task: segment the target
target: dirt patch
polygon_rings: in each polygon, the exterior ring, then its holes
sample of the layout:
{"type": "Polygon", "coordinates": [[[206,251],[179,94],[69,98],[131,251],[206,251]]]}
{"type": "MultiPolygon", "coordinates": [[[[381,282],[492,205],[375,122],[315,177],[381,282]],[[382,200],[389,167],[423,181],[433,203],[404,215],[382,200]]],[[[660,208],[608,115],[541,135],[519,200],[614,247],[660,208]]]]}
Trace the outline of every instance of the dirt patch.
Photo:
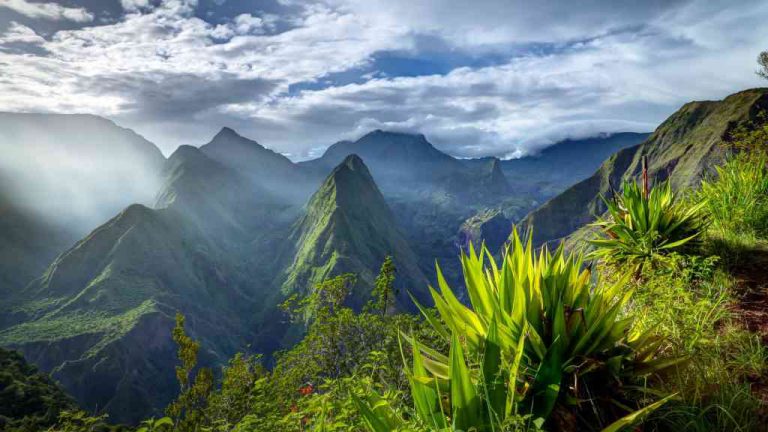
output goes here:
{"type": "Polygon", "coordinates": [[[733,268],[732,272],[738,283],[739,301],[734,310],[748,330],[760,336],[764,344],[768,346],[768,251],[756,250],[749,263],[739,265],[733,268]]]}
{"type": "MultiPolygon", "coordinates": [[[[750,255],[750,262],[737,265],[731,270],[737,281],[738,286],[739,301],[732,310],[743,323],[746,329],[760,337],[764,346],[768,346],[768,250],[755,250],[750,255]]],[[[753,377],[753,384],[752,389],[763,403],[764,409],[762,414],[768,416],[768,380],[768,374],[764,373],[761,377],[753,377]]]]}

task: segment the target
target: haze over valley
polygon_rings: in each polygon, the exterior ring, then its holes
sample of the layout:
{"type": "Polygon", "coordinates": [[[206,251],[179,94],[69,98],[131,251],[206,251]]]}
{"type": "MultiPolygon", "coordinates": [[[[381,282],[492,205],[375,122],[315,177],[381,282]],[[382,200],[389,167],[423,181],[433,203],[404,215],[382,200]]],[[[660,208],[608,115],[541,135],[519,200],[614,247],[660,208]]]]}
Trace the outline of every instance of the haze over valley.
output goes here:
{"type": "Polygon", "coordinates": [[[759,270],[768,260],[768,101],[767,4],[758,1],[540,2],[483,0],[469,5],[459,1],[249,0],[0,0],[0,430],[190,432],[452,430],[519,431],[646,430],[759,430],[768,411],[768,281],[759,270]]]}

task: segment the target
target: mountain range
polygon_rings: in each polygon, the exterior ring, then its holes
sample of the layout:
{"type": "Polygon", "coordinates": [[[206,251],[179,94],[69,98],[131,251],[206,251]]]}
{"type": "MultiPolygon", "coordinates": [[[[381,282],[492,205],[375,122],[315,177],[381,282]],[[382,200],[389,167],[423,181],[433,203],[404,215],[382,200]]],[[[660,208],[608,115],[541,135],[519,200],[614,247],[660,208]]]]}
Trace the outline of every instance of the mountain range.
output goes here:
{"type": "Polygon", "coordinates": [[[623,134],[558,144],[539,155],[515,161],[457,159],[438,150],[422,135],[374,131],[356,140],[332,144],[321,158],[298,164],[225,127],[203,146],[181,146],[166,159],[153,144],[109,121],[91,116],[12,114],[0,118],[12,125],[0,135],[4,148],[26,147],[10,153],[22,165],[3,164],[0,176],[14,178],[0,194],[0,279],[4,293],[0,305],[0,345],[20,350],[29,361],[50,372],[84,408],[109,412],[113,421],[130,422],[156,413],[175,395],[174,348],[170,335],[176,311],[186,314],[189,333],[201,343],[201,364],[218,365],[246,347],[267,355],[289,344],[292,327],[277,307],[289,294],[305,295],[322,279],[349,271],[359,277],[348,303],[357,308],[368,300],[377,270],[386,256],[392,255],[397,268],[398,309],[413,310],[407,292],[427,301],[427,282],[434,279],[434,263],[437,258],[450,281],[458,282],[457,254],[470,241],[501,247],[512,225],[562,184],[576,182],[602,162],[595,157],[582,157],[579,169],[550,180],[550,171],[535,168],[565,158],[574,148],[616,150],[642,142],[644,134],[623,134]],[[58,195],[62,208],[60,215],[45,198],[58,195]],[[76,209],[85,202],[93,214],[76,209]],[[19,178],[32,177],[35,189],[19,178]],[[29,154],[53,155],[43,161],[29,154]],[[96,168],[76,164],[94,160],[96,168]]]}
{"type": "Polygon", "coordinates": [[[642,143],[622,149],[612,155],[589,177],[575,184],[527,215],[521,224],[533,229],[536,242],[540,244],[569,236],[606,210],[602,197],[608,197],[619,188],[623,180],[639,178],[642,168],[642,158],[646,157],[649,176],[657,181],[668,180],[676,190],[697,185],[704,176],[714,172],[714,168],[726,153],[726,144],[736,129],[753,125],[768,108],[768,89],[760,88],[743,91],[732,95],[720,101],[700,101],[686,104],[666,120],[642,143]]]}

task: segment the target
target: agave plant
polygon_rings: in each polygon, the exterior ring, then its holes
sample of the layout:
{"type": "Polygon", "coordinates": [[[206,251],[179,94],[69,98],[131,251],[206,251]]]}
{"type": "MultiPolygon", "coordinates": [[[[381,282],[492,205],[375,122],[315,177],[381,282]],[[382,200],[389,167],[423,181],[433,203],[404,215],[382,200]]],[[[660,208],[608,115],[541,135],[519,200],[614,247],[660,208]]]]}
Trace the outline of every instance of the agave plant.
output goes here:
{"type": "Polygon", "coordinates": [[[596,248],[589,257],[601,259],[613,264],[626,265],[636,272],[645,264],[656,262],[665,263],[665,258],[671,253],[694,245],[703,231],[705,220],[702,210],[705,202],[689,205],[677,199],[668,181],[652,188],[648,193],[635,182],[625,182],[621,193],[610,200],[602,197],[608,209],[606,216],[600,218],[591,225],[600,229],[599,238],[589,241],[596,248]]]}
{"type": "MultiPolygon", "coordinates": [[[[437,267],[438,289],[430,288],[439,317],[435,317],[417,303],[425,317],[438,334],[450,341],[450,351],[447,356],[403,334],[413,350],[412,366],[408,372],[417,422],[431,430],[463,430],[492,431],[501,430],[524,419],[527,427],[540,427],[556,409],[571,410],[602,398],[615,400],[621,407],[621,385],[676,364],[682,359],[657,359],[655,353],[661,342],[649,333],[639,334],[632,329],[633,318],[622,316],[622,310],[632,294],[621,281],[611,285],[601,284],[584,268],[582,255],[568,255],[561,246],[553,255],[546,247],[536,254],[530,236],[524,243],[515,229],[500,268],[485,247],[477,254],[471,246],[468,254],[460,257],[470,306],[460,302],[437,267]]],[[[357,401],[363,417],[372,431],[405,430],[402,418],[376,395],[357,401]]],[[[662,400],[619,420],[611,426],[617,430],[660,405],[662,400]]]]}

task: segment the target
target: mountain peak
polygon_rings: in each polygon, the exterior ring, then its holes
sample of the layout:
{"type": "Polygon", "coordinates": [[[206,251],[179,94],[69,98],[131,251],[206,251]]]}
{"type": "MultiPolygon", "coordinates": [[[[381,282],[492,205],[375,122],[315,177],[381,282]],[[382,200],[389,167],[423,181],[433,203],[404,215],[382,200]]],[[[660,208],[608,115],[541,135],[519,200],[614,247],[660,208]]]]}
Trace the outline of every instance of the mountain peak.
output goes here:
{"type": "Polygon", "coordinates": [[[364,168],[367,172],[367,168],[364,163],[362,159],[356,154],[349,154],[344,160],[341,165],[346,167],[354,171],[358,171],[364,168]]]}
{"type": "Polygon", "coordinates": [[[380,129],[376,129],[362,136],[358,141],[363,141],[369,138],[373,138],[380,139],[385,137],[388,138],[403,140],[407,140],[410,142],[414,142],[425,143],[429,144],[424,134],[418,133],[414,133],[395,131],[388,131],[380,129]]]}
{"type": "Polygon", "coordinates": [[[379,194],[378,188],[373,179],[368,168],[360,157],[356,154],[350,154],[338,165],[336,166],[326,180],[325,187],[337,189],[342,188],[341,193],[337,192],[336,197],[338,199],[349,194],[351,199],[355,194],[360,194],[362,190],[373,189],[379,194]]]}
{"type": "Polygon", "coordinates": [[[201,152],[199,148],[189,145],[180,145],[169,157],[166,163],[166,167],[176,165],[180,163],[186,163],[197,162],[208,158],[201,152]]]}
{"type": "MultiPolygon", "coordinates": [[[[415,255],[397,225],[395,218],[361,158],[355,153],[347,155],[336,167],[310,199],[306,213],[293,228],[290,237],[292,245],[288,256],[293,261],[285,272],[282,287],[287,292],[305,289],[328,277],[350,272],[358,275],[358,289],[350,296],[349,303],[355,307],[361,307],[369,295],[369,289],[373,287],[377,269],[386,256],[391,255],[396,260],[399,274],[404,284],[414,287],[423,286],[425,278],[416,264],[415,255]]],[[[411,305],[406,296],[400,296],[397,303],[405,309],[411,305]]],[[[416,290],[417,296],[424,293],[416,290]]]]}
{"type": "Polygon", "coordinates": [[[370,132],[355,141],[341,141],[330,146],[316,163],[327,168],[338,164],[351,154],[356,154],[365,159],[366,165],[376,172],[384,170],[402,171],[405,165],[413,167],[417,166],[441,164],[457,165],[457,161],[450,156],[436,149],[426,138],[423,134],[386,131],[378,129],[370,132]]]}
{"type": "Polygon", "coordinates": [[[245,139],[233,129],[225,126],[215,135],[212,141],[216,141],[222,139],[227,139],[236,138],[245,139]]]}

